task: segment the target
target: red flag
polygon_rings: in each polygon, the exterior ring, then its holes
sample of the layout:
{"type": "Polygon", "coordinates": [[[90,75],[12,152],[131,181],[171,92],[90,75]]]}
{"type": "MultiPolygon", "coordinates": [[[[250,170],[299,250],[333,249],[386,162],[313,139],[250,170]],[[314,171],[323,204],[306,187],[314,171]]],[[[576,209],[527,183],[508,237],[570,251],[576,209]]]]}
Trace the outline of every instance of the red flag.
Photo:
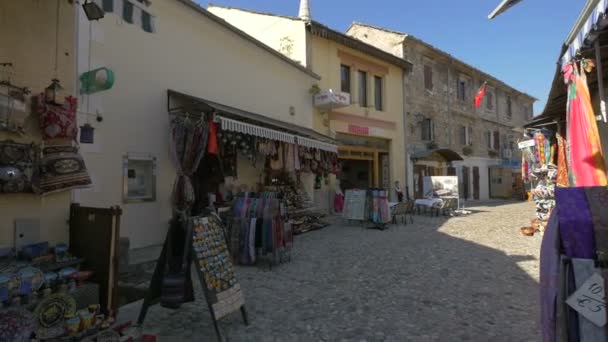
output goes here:
{"type": "Polygon", "coordinates": [[[484,81],[484,83],[480,88],[476,96],[474,101],[476,108],[479,108],[481,106],[483,99],[485,95],[486,89],[486,84],[484,81]]]}

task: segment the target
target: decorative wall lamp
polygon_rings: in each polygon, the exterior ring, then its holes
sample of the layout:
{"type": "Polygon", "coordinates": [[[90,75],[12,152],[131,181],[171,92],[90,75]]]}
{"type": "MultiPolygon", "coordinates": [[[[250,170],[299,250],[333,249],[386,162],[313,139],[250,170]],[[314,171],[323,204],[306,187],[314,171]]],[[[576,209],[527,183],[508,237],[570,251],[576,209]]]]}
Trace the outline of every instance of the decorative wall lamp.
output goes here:
{"type": "Polygon", "coordinates": [[[89,0],[85,0],[85,2],[82,6],[88,19],[91,21],[95,20],[99,20],[105,16],[105,13],[101,7],[96,3],[89,0]]]}
{"type": "Polygon", "coordinates": [[[424,115],[420,113],[416,113],[414,116],[414,123],[410,123],[410,125],[411,133],[414,134],[418,126],[420,126],[425,118],[425,116],[424,115]]]}

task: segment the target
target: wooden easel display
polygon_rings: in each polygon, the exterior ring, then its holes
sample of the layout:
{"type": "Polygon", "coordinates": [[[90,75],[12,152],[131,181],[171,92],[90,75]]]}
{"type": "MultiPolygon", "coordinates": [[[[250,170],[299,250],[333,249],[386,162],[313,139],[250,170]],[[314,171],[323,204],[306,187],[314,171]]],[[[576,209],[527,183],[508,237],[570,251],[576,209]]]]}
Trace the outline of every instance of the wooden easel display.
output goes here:
{"type": "MultiPolygon", "coordinates": [[[[220,220],[214,215],[209,216],[193,217],[188,219],[189,230],[193,234],[189,238],[191,249],[183,253],[191,253],[192,259],[201,283],[213,322],[218,341],[225,341],[219,328],[218,320],[240,309],[244,324],[249,324],[243,296],[240,286],[236,279],[234,269],[228,249],[225,234],[220,220]]],[[[139,314],[138,325],[142,325],[149,307],[159,302],[161,294],[162,282],[165,271],[166,259],[170,242],[168,233],[145,299],[139,314]]]]}

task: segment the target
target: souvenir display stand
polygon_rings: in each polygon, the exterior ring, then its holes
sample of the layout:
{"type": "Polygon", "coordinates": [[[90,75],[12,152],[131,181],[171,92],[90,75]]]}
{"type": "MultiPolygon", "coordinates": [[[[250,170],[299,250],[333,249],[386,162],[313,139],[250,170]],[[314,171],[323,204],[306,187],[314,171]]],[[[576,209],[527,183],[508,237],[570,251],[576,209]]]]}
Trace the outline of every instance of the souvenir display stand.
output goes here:
{"type": "Polygon", "coordinates": [[[532,195],[536,205],[536,217],[532,222],[532,229],[539,231],[544,231],[551,213],[555,205],[555,190],[557,179],[557,167],[555,163],[556,150],[557,146],[554,140],[554,135],[550,130],[543,129],[531,131],[531,138],[519,144],[522,146],[522,176],[525,182],[529,183],[532,195]]]}
{"type": "Polygon", "coordinates": [[[218,320],[236,311],[240,311],[245,325],[249,324],[243,296],[240,286],[236,278],[228,247],[224,229],[220,218],[213,213],[206,216],[191,217],[186,219],[180,218],[175,218],[167,234],[164,245],[139,314],[137,324],[142,326],[150,306],[158,303],[167,308],[178,309],[182,303],[195,301],[190,269],[190,264],[193,262],[209,308],[218,341],[224,341],[219,325],[218,320]]]}
{"type": "Polygon", "coordinates": [[[359,221],[363,224],[365,222],[371,222],[373,225],[368,228],[383,230],[387,228],[387,224],[391,222],[391,218],[388,200],[388,191],[381,189],[370,189],[366,190],[352,189],[345,192],[345,200],[343,212],[343,217],[348,220],[359,221]]]}

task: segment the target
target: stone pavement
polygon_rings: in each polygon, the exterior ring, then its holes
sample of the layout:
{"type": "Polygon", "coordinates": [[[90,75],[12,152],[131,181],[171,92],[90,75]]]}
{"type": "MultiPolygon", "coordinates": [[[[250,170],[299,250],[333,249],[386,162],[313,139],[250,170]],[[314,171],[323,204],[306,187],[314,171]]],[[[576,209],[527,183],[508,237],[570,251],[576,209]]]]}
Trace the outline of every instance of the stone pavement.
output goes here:
{"type": "MultiPolygon", "coordinates": [[[[245,327],[238,312],[220,321],[221,328],[228,341],[538,341],[538,260],[541,236],[525,237],[519,233],[519,228],[528,224],[533,214],[533,204],[526,202],[493,202],[486,205],[470,208],[474,213],[469,216],[448,218],[442,217],[414,216],[414,224],[394,226],[385,231],[364,229],[360,226],[337,224],[325,229],[296,237],[292,261],[269,271],[264,267],[237,267],[237,275],[244,291],[251,324],[245,327]]],[[[207,307],[199,288],[197,302],[185,305],[176,312],[156,306],[151,309],[145,322],[145,331],[159,334],[161,341],[216,341],[207,307]]],[[[121,317],[136,316],[140,304],[134,303],[121,311],[121,317]]]]}

